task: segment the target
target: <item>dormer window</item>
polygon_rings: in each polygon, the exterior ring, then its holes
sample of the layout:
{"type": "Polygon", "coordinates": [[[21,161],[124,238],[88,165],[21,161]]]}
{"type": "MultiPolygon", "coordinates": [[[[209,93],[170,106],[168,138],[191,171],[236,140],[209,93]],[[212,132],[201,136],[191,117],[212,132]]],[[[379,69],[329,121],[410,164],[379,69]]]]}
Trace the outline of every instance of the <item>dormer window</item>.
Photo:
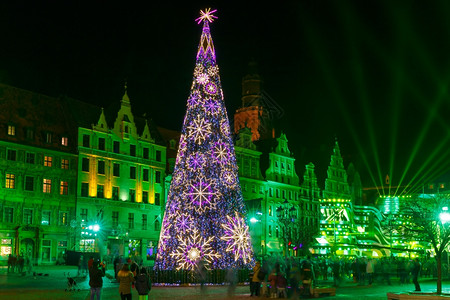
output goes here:
{"type": "Polygon", "coordinates": [[[63,136],[61,139],[61,145],[66,146],[68,146],[68,137],[63,136]]]}
{"type": "Polygon", "coordinates": [[[7,132],[9,136],[15,136],[16,134],[16,129],[14,125],[8,125],[8,132],[7,132]]]}
{"type": "Polygon", "coordinates": [[[34,138],[34,130],[30,128],[27,128],[26,131],[26,138],[29,140],[33,140],[34,138]]]}
{"type": "Polygon", "coordinates": [[[129,131],[128,125],[125,125],[125,127],[124,132],[126,133],[130,132],[129,131]]]}
{"type": "Polygon", "coordinates": [[[52,144],[52,133],[48,132],[45,134],[46,138],[46,143],[50,144],[51,142],[52,144]]]}

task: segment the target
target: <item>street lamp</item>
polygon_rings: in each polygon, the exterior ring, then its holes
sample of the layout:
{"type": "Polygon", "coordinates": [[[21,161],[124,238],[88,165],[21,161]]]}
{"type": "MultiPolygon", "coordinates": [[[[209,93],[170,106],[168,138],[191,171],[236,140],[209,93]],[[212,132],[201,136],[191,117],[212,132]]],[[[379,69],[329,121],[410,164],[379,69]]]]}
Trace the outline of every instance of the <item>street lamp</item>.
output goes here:
{"type": "Polygon", "coordinates": [[[278,221],[282,228],[282,233],[284,242],[285,252],[285,256],[287,259],[288,249],[288,241],[291,236],[290,232],[290,228],[294,222],[296,211],[296,210],[293,206],[289,208],[289,203],[286,199],[276,210],[278,221]]]}

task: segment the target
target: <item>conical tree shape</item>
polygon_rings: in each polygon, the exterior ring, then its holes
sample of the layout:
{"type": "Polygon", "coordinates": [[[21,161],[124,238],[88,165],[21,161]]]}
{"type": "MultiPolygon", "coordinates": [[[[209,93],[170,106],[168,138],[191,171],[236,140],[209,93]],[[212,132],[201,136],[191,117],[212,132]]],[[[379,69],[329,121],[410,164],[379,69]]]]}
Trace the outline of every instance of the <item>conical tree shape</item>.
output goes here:
{"type": "Polygon", "coordinates": [[[164,270],[171,269],[193,270],[200,261],[211,269],[244,268],[253,262],[253,254],[249,233],[245,218],[245,208],[238,178],[238,171],[229,123],[223,99],[218,67],[216,63],[214,47],[210,33],[209,24],[213,17],[208,10],[199,18],[203,23],[203,29],[199,45],[193,81],[187,105],[178,151],[161,231],[155,268],[164,270]]]}

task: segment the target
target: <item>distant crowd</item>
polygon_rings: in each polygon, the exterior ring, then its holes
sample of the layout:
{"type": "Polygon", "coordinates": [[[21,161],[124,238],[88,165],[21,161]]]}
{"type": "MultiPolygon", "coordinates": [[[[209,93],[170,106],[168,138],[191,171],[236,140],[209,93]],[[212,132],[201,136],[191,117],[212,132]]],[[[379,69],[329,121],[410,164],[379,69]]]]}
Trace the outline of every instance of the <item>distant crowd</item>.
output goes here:
{"type": "MultiPolygon", "coordinates": [[[[272,298],[285,298],[295,295],[311,296],[314,286],[327,285],[331,281],[333,286],[337,287],[345,281],[349,281],[359,285],[366,285],[371,286],[373,283],[391,285],[391,277],[399,278],[399,284],[413,283],[416,291],[420,291],[420,286],[418,280],[419,276],[428,277],[436,276],[437,270],[434,258],[421,260],[395,257],[390,258],[344,257],[313,257],[308,256],[303,258],[291,257],[287,258],[273,257],[266,259],[263,263],[257,262],[250,276],[250,290],[251,296],[264,296],[272,298]],[[292,295],[287,295],[288,291],[292,295]],[[290,289],[286,290],[288,285],[290,289]]],[[[446,274],[447,267],[446,264],[443,268],[443,274],[446,274]]]]}

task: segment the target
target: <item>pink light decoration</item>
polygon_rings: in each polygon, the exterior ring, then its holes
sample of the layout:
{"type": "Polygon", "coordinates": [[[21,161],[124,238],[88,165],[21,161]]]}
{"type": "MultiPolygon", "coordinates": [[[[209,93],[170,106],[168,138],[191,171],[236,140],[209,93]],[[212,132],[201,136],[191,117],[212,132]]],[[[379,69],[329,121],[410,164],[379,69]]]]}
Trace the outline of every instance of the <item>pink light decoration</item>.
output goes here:
{"type": "Polygon", "coordinates": [[[210,23],[214,21],[214,19],[217,19],[217,17],[212,14],[217,11],[216,9],[212,11],[211,12],[211,8],[208,8],[204,10],[206,11],[200,10],[200,17],[194,20],[197,21],[197,24],[200,24],[201,22],[206,20],[210,22],[210,23]]]}

